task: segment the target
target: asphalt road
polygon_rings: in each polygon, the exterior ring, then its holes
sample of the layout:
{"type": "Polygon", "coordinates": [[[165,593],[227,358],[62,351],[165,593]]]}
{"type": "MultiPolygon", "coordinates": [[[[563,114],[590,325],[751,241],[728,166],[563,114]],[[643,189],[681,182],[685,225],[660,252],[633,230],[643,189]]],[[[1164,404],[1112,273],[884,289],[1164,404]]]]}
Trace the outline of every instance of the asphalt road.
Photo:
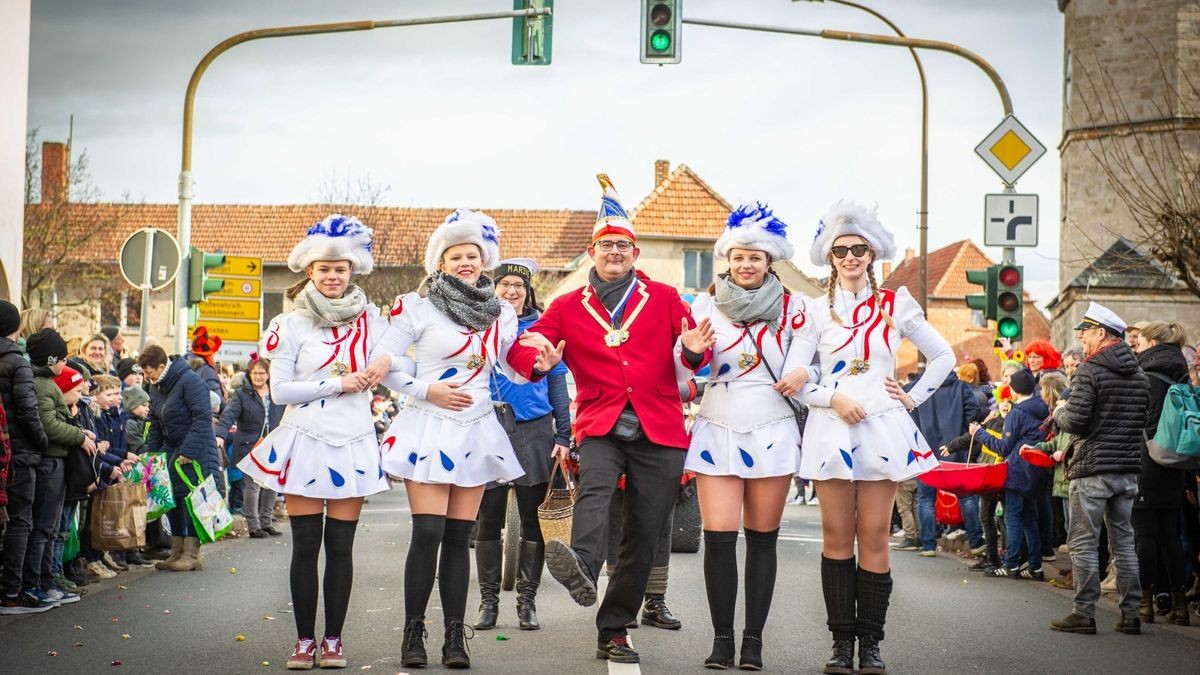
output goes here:
{"type": "MultiPolygon", "coordinates": [[[[289,536],[271,539],[226,541],[207,547],[203,572],[171,573],[140,570],[93,586],[81,602],[29,617],[0,617],[0,673],[258,673],[282,671],[295,637],[287,589],[289,536]]],[[[890,672],[897,673],[1179,673],[1200,671],[1200,626],[1187,628],[1154,624],[1137,637],[1112,632],[1117,613],[1110,599],[1102,604],[1096,637],[1050,632],[1046,623],[1070,611],[1070,594],[1041,583],[987,578],[968,571],[955,555],[921,558],[909,553],[894,553],[893,566],[896,583],[883,651],[890,672]]],[[[409,518],[402,489],[369,500],[356,541],[355,586],[344,638],[350,671],[398,673],[403,612],[402,570],[409,533],[409,518]]],[[[594,612],[577,607],[547,573],[539,600],[540,632],[517,631],[513,592],[504,592],[499,630],[479,631],[470,643],[475,673],[638,673],[638,667],[613,665],[594,659],[594,612]]],[[[819,578],[820,533],[817,507],[789,505],[781,532],[779,575],[774,605],[765,635],[766,671],[779,673],[818,673],[829,650],[819,578]]],[[[668,603],[685,625],[680,632],[643,627],[630,632],[644,673],[699,673],[711,643],[700,553],[673,556],[668,603]]],[[[441,643],[441,614],[436,589],[431,601],[429,650],[434,663],[441,643]]],[[[468,621],[478,600],[474,589],[469,601],[468,621]]]]}

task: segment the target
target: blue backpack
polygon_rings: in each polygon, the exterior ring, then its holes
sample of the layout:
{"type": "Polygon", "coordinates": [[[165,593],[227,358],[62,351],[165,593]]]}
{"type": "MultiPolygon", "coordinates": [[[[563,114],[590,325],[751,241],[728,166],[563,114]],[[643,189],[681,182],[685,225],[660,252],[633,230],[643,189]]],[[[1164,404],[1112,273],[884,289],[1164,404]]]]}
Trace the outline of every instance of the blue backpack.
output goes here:
{"type": "Polygon", "coordinates": [[[1160,464],[1173,468],[1194,468],[1200,464],[1200,388],[1184,383],[1176,383],[1158,373],[1146,373],[1170,385],[1162,404],[1162,411],[1154,437],[1147,440],[1148,448],[1153,459],[1160,464]]]}

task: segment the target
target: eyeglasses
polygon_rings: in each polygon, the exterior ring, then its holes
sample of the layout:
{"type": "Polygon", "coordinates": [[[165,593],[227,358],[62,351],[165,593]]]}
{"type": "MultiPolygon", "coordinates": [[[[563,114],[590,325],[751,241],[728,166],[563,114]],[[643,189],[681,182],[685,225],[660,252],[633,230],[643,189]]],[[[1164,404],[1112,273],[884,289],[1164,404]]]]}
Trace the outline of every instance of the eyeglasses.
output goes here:
{"type": "Polygon", "coordinates": [[[619,241],[605,240],[594,242],[593,246],[604,252],[611,252],[614,248],[621,253],[628,253],[633,247],[632,242],[621,240],[619,241]]]}
{"type": "Polygon", "coordinates": [[[859,244],[850,246],[833,246],[830,251],[836,259],[844,259],[849,252],[855,257],[864,257],[870,249],[869,245],[865,244],[859,244]]]}
{"type": "Polygon", "coordinates": [[[511,282],[503,281],[496,284],[497,288],[502,291],[507,291],[511,290],[516,291],[523,291],[526,287],[523,282],[511,282]]]}

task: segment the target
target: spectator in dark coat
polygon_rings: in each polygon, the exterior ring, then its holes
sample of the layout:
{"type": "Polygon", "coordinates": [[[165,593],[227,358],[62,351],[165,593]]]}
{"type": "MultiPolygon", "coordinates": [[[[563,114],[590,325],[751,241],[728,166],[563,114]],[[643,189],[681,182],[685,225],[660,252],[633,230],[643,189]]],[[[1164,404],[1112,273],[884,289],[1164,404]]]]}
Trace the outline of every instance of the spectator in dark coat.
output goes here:
{"type": "Polygon", "coordinates": [[[189,480],[195,480],[195,470],[190,464],[198,464],[202,476],[217,474],[220,468],[212,421],[212,410],[209,389],[182,358],[169,363],[165,351],[159,346],[150,346],[140,355],[139,362],[147,379],[156,385],[161,395],[161,402],[155,405],[152,396],[151,426],[146,450],[167,452],[176,506],[167,515],[172,531],[172,558],[155,565],[161,569],[180,571],[203,569],[199,541],[184,502],[189,490],[174,468],[176,460],[180,461],[182,470],[188,472],[189,480]]]}
{"type": "MultiPolygon", "coordinates": [[[[1169,587],[1154,590],[1171,594],[1172,610],[1166,620],[1177,625],[1190,625],[1190,619],[1185,598],[1185,558],[1180,536],[1180,516],[1187,472],[1161,466],[1150,457],[1144,444],[1141,449],[1141,470],[1138,476],[1138,492],[1133,507],[1132,518],[1142,591],[1139,615],[1143,621],[1154,622],[1155,612],[1151,588],[1161,560],[1164,564],[1169,587]]],[[[1150,322],[1141,330],[1140,339],[1143,349],[1137,355],[1138,364],[1149,378],[1149,405],[1144,430],[1149,439],[1155,435],[1167,390],[1171,384],[1188,382],[1188,366],[1180,347],[1187,342],[1184,330],[1178,323],[1150,322]]]]}
{"type": "MultiPolygon", "coordinates": [[[[971,386],[959,379],[952,370],[938,388],[924,403],[913,410],[910,415],[931,447],[941,447],[966,432],[970,423],[982,418],[982,411],[971,386]]],[[[921,550],[919,554],[928,557],[936,554],[937,530],[935,515],[936,489],[918,482],[918,516],[920,523],[921,550]]],[[[984,539],[979,516],[979,501],[977,496],[961,497],[959,502],[969,543],[972,549],[984,550],[984,539]]]]}
{"type": "Polygon", "coordinates": [[[1098,534],[1102,520],[1107,525],[1109,543],[1115,560],[1121,619],[1114,629],[1127,633],[1141,633],[1137,610],[1141,597],[1131,517],[1141,463],[1140,453],[1148,410],[1149,384],[1132,350],[1122,339],[1127,324],[1103,305],[1092,301],[1081,322],[1074,327],[1087,355],[1072,380],[1070,397],[1056,406],[1055,420],[1061,430],[1074,435],[1065,471],[1070,483],[1070,526],[1068,544],[1072,560],[1075,590],[1073,613],[1050,624],[1055,631],[1095,634],[1095,604],[1100,594],[1100,571],[1098,561],[1098,534]]]}
{"type": "MultiPolygon", "coordinates": [[[[270,399],[268,367],[263,360],[251,362],[241,386],[234,390],[217,426],[217,443],[231,453],[229,466],[234,467],[245,458],[252,448],[262,438],[277,427],[286,407],[275,403],[270,399]]],[[[258,486],[251,478],[243,477],[241,488],[243,492],[243,510],[251,537],[280,536],[280,532],[273,527],[272,518],[276,492],[258,486]]]]}

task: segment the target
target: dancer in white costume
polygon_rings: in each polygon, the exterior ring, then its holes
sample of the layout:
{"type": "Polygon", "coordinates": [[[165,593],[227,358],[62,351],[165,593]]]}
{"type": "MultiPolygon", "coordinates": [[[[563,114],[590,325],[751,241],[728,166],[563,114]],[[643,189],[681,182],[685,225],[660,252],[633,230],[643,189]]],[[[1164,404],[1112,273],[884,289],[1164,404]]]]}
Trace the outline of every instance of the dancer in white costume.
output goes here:
{"type": "MultiPolygon", "coordinates": [[[[888,552],[890,517],[898,482],[933,468],[938,462],[907,412],[930,396],[952,369],[954,358],[948,343],[925,320],[923,312],[906,289],[879,290],[871,267],[877,259],[890,260],[896,252],[892,236],[878,220],[874,210],[840,202],[821,221],[809,255],[813,263],[831,265],[828,296],[808,301],[788,355],[788,366],[801,367],[818,355],[820,378],[795,387],[810,408],[799,475],[817,481],[823,532],[822,582],[834,648],[825,673],[852,673],[855,637],[858,641],[859,673],[886,673],[879,651],[892,585],[888,552]],[[926,371],[907,394],[892,377],[896,350],[906,337],[926,356],[926,371]],[[853,551],[857,540],[859,560],[857,570],[853,551]]],[[[790,384],[783,393],[794,393],[790,384]]]]}
{"type": "Polygon", "coordinates": [[[368,274],[374,265],[371,255],[372,231],[355,218],[333,215],[313,226],[288,256],[289,269],[307,276],[287,291],[297,308],[272,319],[260,351],[270,362],[270,384],[272,401],[288,406],[279,426],[254,447],[238,465],[247,477],[265,488],[286,494],[293,540],[290,582],[298,640],[288,662],[288,668],[345,667],[341,634],[349,600],[353,570],[352,551],[355,531],[364,497],[390,488],[381,466],[369,405],[369,392],[394,365],[399,369],[402,361],[379,349],[388,325],[360,288],[351,283],[351,274],[368,274]],[[325,633],[318,653],[314,629],[318,589],[317,562],[323,541],[326,560],[324,579],[325,633]]]}
{"type": "Polygon", "coordinates": [[[709,319],[717,336],[710,365],[712,374],[694,424],[685,469],[696,472],[704,534],[704,575],[714,635],[712,654],[704,661],[707,668],[724,669],[733,666],[735,649],[733,625],[737,595],[737,542],[739,525],[744,525],[746,539],[745,620],[740,659],[741,668],[762,669],[762,632],[772,600],[777,568],[776,543],[790,482],[799,465],[801,438],[797,419],[788,402],[774,387],[783,373],[785,357],[793,339],[793,324],[801,320],[804,295],[787,291],[771,268],[773,262],[790,260],[794,251],[786,235],[786,225],[763,203],[741,205],[729,215],[725,231],[714,246],[714,257],[729,261],[729,272],[720,274],[707,293],[698,294],[691,307],[695,320],[709,319]]]}
{"type": "MultiPolygon", "coordinates": [[[[494,220],[484,214],[459,208],[431,236],[424,259],[430,288],[426,299],[413,292],[398,298],[392,308],[388,349],[395,354],[415,350],[415,375],[394,374],[384,383],[411,396],[409,402],[392,423],[381,443],[384,471],[404,480],[414,527],[404,570],[405,614],[402,659],[404,667],[426,666],[424,614],[437,575],[445,629],[442,665],[454,668],[470,667],[464,622],[469,576],[469,538],[487,482],[513,480],[524,473],[505,432],[495,416],[489,388],[490,372],[498,364],[511,380],[527,382],[508,367],[504,357],[517,339],[517,318],[512,306],[496,298],[493,281],[481,273],[499,262],[498,234],[494,220]]],[[[521,340],[544,348],[538,361],[541,372],[548,371],[562,356],[536,335],[521,340]]]]}

